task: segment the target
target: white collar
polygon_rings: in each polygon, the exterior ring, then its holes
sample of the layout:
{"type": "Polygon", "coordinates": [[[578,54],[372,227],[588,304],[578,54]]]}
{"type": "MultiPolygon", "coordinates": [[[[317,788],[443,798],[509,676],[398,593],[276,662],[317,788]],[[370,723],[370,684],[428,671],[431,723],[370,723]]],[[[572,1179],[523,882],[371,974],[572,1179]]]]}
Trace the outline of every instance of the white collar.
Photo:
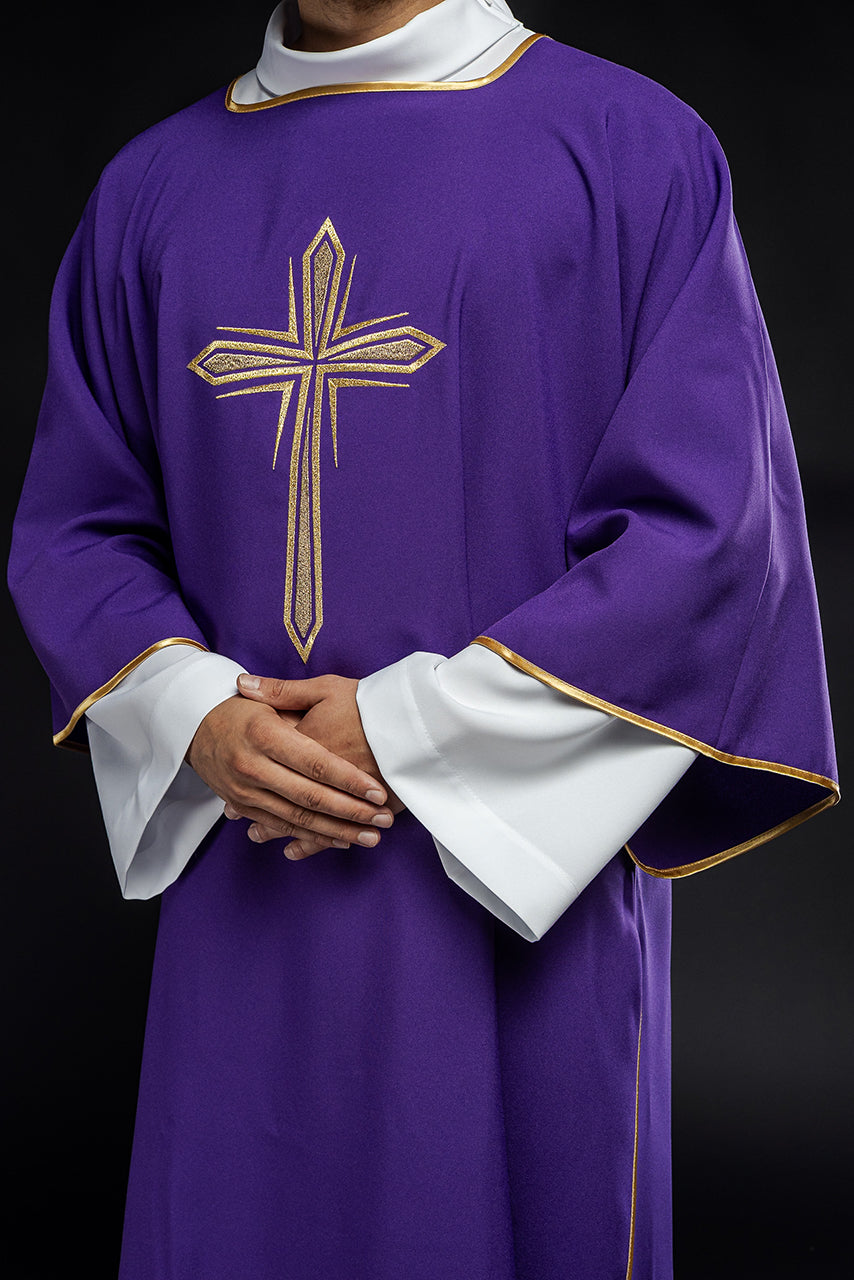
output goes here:
{"type": "Polygon", "coordinates": [[[356,46],[325,53],[307,53],[284,46],[284,4],[279,4],[268,21],[262,54],[256,68],[239,79],[232,90],[232,100],[240,105],[258,102],[321,85],[374,82],[436,82],[472,79],[491,72],[530,34],[512,14],[505,0],[445,0],[416,16],[407,23],[385,35],[356,46]]]}

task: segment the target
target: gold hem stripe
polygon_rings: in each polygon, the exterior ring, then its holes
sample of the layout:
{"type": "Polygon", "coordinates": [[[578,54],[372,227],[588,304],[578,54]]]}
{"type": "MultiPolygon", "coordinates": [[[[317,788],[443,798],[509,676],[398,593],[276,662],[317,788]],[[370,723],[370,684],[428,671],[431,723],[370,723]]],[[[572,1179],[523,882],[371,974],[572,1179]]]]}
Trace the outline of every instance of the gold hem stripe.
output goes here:
{"type": "Polygon", "coordinates": [[[817,803],[770,829],[736,846],[689,864],[666,870],[650,868],[637,859],[627,844],[625,849],[639,867],[650,874],[662,878],[678,878],[701,871],[773,839],[837,803],[840,796],[839,784],[831,778],[781,763],[744,757],[722,752],[699,740],[601,699],[564,681],[525,659],[501,643],[487,636],[478,636],[471,643],[480,644],[496,653],[514,666],[544,683],[586,704],[661,735],[688,747],[709,758],[725,764],[778,774],[824,787],[830,793],[817,803]]]}
{"type": "Polygon", "coordinates": [[[224,106],[233,113],[246,113],[260,111],[294,101],[321,96],[374,92],[449,91],[474,89],[491,83],[499,78],[537,41],[545,37],[541,34],[535,33],[522,42],[502,63],[491,72],[478,78],[466,81],[436,82],[358,82],[315,86],[278,96],[262,102],[243,104],[236,103],[233,98],[233,90],[240,77],[236,77],[227,88],[224,106]]]}
{"type": "Polygon", "coordinates": [[[636,1202],[638,1151],[640,1074],[642,1026],[643,1011],[641,1007],[639,1019],[637,1058],[633,1158],[632,1187],[628,1259],[627,1263],[626,1280],[631,1280],[633,1268],[636,1219],[636,1202]]]}
{"type": "Polygon", "coordinates": [[[625,847],[626,851],[640,869],[657,878],[682,878],[700,872],[774,839],[813,817],[823,810],[837,803],[839,796],[838,791],[827,796],[820,801],[774,827],[738,845],[695,862],[664,870],[650,867],[640,861],[627,843],[625,847]]]}
{"type": "MultiPolygon", "coordinates": [[[[101,698],[116,688],[119,683],[147,658],[157,651],[169,646],[179,644],[188,645],[200,650],[207,652],[207,647],[192,639],[180,637],[163,639],[150,646],[121,669],[109,680],[81,702],[75,710],[66,726],[59,732],[53,736],[53,745],[60,746],[70,734],[83,715],[101,698]]],[[[85,750],[79,744],[71,743],[66,745],[85,750]]]]}

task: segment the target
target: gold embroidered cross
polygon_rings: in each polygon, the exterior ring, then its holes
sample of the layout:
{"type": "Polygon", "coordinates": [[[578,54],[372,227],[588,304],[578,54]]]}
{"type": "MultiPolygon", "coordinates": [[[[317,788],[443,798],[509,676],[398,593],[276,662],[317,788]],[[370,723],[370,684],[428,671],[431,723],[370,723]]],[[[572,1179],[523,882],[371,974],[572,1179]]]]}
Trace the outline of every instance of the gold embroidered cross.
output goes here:
{"type": "Polygon", "coordinates": [[[409,383],[363,376],[367,374],[414,373],[446,345],[413,326],[377,328],[409,314],[404,312],[344,325],[355,260],[354,254],[340,307],[339,296],[346,256],[332,222],[327,218],[303,254],[302,326],[300,335],[292,258],[289,263],[289,318],[287,331],[218,326],[217,330],[230,334],[248,334],[267,341],[214,340],[189,363],[188,368],[215,386],[246,380],[262,383],[222,394],[216,398],[271,392],[281,393],[273,457],[274,470],[294,388],[298,385],[291,450],[284,613],[284,626],[305,663],[323,622],[320,496],[320,437],[324,408],[328,400],[334,461],[337,468],[337,394],[341,387],[406,387],[409,383]]]}

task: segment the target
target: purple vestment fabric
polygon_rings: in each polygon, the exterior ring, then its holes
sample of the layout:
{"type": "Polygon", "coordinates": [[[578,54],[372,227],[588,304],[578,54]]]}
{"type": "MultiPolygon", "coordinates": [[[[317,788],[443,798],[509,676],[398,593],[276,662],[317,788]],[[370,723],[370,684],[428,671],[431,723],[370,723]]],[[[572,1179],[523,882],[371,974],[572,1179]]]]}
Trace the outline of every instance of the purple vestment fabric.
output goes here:
{"type": "MultiPolygon", "coordinates": [[[[60,271],[52,313],[50,380],[18,519],[11,577],[21,615],[53,685],[58,735],[80,739],[82,702],[160,640],[186,636],[263,674],[363,676],[417,649],[452,654],[478,636],[533,673],[697,746],[704,754],[631,844],[638,861],[659,872],[685,869],[754,842],[832,796],[833,758],[818,624],[796,467],[773,360],[732,213],[727,168],[713,135],[691,110],[645,78],[542,38],[493,82],[471,89],[326,93],[236,113],[219,92],[136,138],[106,169],[60,271]]],[[[540,943],[531,945],[497,923],[445,877],[427,831],[405,813],[375,851],[329,851],[296,865],[248,841],[243,825],[219,824],[162,902],[126,1220],[121,1280],[615,1280],[668,1280],[670,1267],[668,962],[670,885],[619,853],[540,943]]]]}

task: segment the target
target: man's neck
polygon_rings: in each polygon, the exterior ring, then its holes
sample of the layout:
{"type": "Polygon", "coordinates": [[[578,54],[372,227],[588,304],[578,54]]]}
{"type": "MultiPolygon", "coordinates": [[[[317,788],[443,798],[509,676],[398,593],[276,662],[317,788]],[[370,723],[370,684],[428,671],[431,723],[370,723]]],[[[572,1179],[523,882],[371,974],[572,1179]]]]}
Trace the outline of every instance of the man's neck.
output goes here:
{"type": "Polygon", "coordinates": [[[387,34],[404,25],[419,13],[434,7],[441,0],[299,0],[299,10],[301,31],[290,47],[305,52],[332,52],[365,43],[387,34]]]}
{"type": "MultiPolygon", "coordinates": [[[[295,0],[281,0],[268,21],[261,57],[255,69],[238,78],[229,93],[230,110],[252,109],[263,102],[318,87],[348,84],[466,81],[490,74],[531,35],[513,15],[504,0],[445,0],[429,4],[421,0],[415,12],[396,3],[393,10],[398,25],[371,40],[326,51],[304,49],[296,45],[299,33],[295,0]]],[[[311,14],[310,0],[301,0],[304,11],[311,14]]]]}

